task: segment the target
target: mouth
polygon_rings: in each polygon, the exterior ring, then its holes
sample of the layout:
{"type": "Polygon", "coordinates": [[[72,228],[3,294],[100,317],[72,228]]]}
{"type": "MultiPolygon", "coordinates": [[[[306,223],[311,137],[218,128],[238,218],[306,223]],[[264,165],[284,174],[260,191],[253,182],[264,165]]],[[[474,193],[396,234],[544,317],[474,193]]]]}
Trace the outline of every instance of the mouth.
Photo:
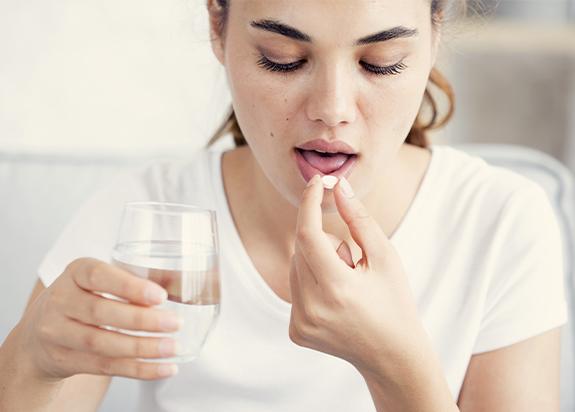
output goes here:
{"type": "Polygon", "coordinates": [[[354,166],[357,161],[358,154],[354,153],[330,153],[314,150],[306,150],[296,147],[294,150],[296,163],[304,180],[308,182],[314,175],[319,174],[320,176],[329,175],[339,177],[343,176],[347,178],[351,173],[354,166]]]}

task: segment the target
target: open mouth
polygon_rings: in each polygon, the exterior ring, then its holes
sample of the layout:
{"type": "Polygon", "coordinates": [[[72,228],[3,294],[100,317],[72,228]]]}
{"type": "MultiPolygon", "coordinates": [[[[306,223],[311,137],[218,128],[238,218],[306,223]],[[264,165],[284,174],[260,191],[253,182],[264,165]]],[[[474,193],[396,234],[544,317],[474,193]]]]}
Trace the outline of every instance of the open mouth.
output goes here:
{"type": "Polygon", "coordinates": [[[309,181],[315,174],[326,175],[332,175],[338,177],[343,176],[348,177],[352,168],[357,161],[358,155],[356,154],[334,153],[330,153],[313,150],[304,150],[299,148],[295,148],[296,160],[298,167],[305,181],[309,181]]]}

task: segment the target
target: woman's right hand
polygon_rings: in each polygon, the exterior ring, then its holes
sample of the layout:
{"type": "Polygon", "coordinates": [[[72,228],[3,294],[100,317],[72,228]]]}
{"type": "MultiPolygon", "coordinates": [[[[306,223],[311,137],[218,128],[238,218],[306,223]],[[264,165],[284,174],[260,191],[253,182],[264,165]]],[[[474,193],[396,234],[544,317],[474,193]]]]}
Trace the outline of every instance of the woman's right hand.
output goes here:
{"type": "Polygon", "coordinates": [[[19,351],[29,363],[39,378],[51,381],[59,381],[70,376],[83,373],[101,375],[120,376],[147,380],[168,377],[177,372],[176,365],[165,363],[161,364],[142,361],[136,358],[161,358],[175,355],[175,342],[172,338],[140,337],[103,329],[103,325],[124,329],[157,332],[175,332],[181,325],[176,314],[162,309],[150,307],[162,303],[166,298],[166,291],[151,281],[136,276],[122,269],[92,258],[80,258],[70,263],[52,285],[44,290],[30,306],[17,326],[19,330],[19,351]],[[126,303],[106,298],[94,292],[111,294],[127,301],[126,303]]]}

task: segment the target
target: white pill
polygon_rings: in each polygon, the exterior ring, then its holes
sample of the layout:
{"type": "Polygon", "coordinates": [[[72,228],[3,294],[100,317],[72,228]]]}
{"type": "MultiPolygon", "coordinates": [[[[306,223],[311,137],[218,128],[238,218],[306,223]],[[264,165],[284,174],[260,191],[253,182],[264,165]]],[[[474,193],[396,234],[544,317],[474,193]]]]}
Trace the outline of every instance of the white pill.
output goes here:
{"type": "Polygon", "coordinates": [[[337,183],[339,179],[335,176],[330,175],[326,175],[321,178],[321,179],[325,189],[326,189],[330,190],[334,188],[337,183]]]}

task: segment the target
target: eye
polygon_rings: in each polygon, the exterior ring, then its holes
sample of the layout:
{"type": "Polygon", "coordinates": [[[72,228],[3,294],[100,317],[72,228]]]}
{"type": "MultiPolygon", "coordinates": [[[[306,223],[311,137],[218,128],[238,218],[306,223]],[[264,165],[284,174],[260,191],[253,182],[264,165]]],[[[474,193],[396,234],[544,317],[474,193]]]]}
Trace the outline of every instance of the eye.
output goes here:
{"type": "MultiPolygon", "coordinates": [[[[260,58],[257,63],[257,64],[267,70],[273,72],[289,73],[297,70],[304,65],[307,61],[303,59],[295,62],[283,64],[275,62],[260,54],[260,58]]],[[[371,74],[384,76],[391,75],[397,75],[404,71],[407,67],[402,61],[392,65],[386,66],[380,66],[372,65],[366,62],[360,61],[360,65],[371,74]]]]}
{"type": "Polygon", "coordinates": [[[364,62],[360,62],[360,63],[364,69],[373,74],[380,75],[397,75],[404,71],[408,67],[401,61],[395,64],[387,66],[377,66],[364,62]]]}
{"type": "Polygon", "coordinates": [[[284,64],[277,63],[270,60],[266,57],[264,55],[260,55],[260,59],[258,60],[257,64],[267,70],[274,72],[292,72],[300,68],[307,60],[300,60],[295,62],[284,64]]]}

